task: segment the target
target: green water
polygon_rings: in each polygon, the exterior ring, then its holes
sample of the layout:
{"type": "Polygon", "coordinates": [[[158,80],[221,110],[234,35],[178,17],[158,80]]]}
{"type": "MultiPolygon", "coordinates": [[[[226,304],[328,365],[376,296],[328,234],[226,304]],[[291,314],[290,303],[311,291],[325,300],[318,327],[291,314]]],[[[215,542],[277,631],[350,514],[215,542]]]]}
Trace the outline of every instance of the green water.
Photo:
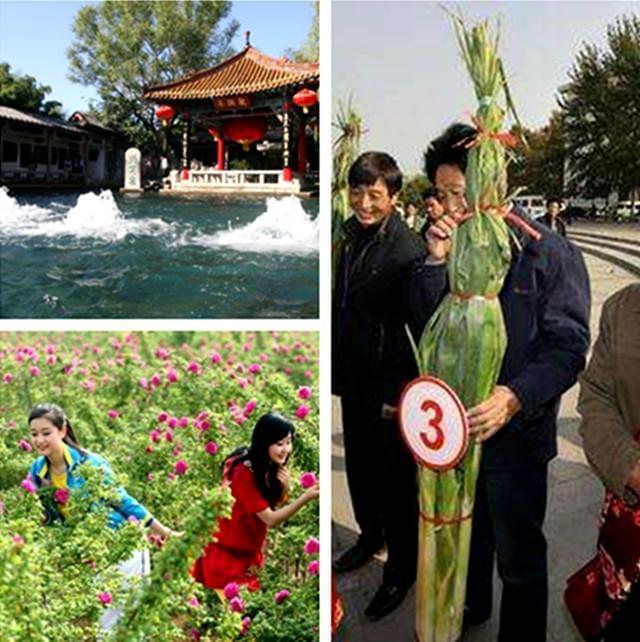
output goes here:
{"type": "Polygon", "coordinates": [[[115,195],[107,191],[100,196],[79,194],[11,195],[0,188],[0,316],[7,318],[312,318],[318,317],[318,200],[279,198],[184,197],[171,194],[115,195]]]}

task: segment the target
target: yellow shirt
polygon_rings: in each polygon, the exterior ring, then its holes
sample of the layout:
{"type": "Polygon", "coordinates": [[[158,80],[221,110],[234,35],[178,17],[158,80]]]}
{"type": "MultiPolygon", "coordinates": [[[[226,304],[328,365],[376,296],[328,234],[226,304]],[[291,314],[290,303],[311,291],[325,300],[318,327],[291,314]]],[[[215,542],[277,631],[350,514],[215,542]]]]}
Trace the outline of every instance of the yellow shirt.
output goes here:
{"type": "MultiPolygon", "coordinates": [[[[55,474],[51,470],[50,474],[52,485],[57,488],[67,488],[67,470],[60,474],[55,474]]],[[[58,504],[58,509],[63,516],[66,517],[68,513],[67,505],[58,504]]]]}

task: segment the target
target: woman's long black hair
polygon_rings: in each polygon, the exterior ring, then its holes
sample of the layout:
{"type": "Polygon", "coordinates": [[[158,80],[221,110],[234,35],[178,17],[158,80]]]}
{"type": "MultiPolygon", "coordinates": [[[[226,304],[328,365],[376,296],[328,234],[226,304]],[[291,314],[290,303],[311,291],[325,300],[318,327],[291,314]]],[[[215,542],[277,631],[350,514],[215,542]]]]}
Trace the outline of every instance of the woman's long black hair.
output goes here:
{"type": "Polygon", "coordinates": [[[28,423],[30,424],[32,420],[43,417],[47,419],[57,428],[61,431],[66,425],[67,431],[63,441],[68,445],[83,453],[85,452],[78,442],[72,427],[63,409],[58,405],[47,403],[34,405],[29,412],[28,423]]]}
{"type": "Polygon", "coordinates": [[[272,509],[283,499],[284,489],[277,477],[279,466],[270,459],[268,452],[269,446],[285,438],[289,435],[293,437],[295,430],[293,423],[278,413],[268,413],[259,418],[253,430],[250,448],[245,447],[238,449],[229,455],[225,462],[230,462],[226,475],[230,480],[234,467],[243,462],[249,461],[253,471],[257,487],[272,509]]]}

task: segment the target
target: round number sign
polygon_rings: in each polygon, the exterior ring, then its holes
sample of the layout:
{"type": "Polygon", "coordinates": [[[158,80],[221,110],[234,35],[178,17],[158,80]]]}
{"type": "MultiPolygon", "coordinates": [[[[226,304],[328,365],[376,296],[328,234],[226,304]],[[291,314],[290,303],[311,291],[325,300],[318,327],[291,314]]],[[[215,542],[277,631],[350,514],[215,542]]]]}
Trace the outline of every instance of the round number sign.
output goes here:
{"type": "Polygon", "coordinates": [[[435,470],[446,470],[456,466],[463,457],[468,447],[468,425],[464,407],[455,392],[443,381],[431,376],[422,376],[409,383],[403,391],[399,407],[400,428],[406,443],[418,461],[423,465],[435,470]]]}

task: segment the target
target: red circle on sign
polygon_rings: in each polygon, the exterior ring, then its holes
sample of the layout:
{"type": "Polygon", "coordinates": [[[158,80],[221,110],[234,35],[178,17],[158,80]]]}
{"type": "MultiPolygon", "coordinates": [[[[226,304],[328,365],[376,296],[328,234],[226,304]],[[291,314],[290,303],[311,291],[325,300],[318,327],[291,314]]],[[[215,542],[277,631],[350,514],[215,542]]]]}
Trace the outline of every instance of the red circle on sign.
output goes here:
{"type": "MultiPolygon", "coordinates": [[[[469,434],[468,424],[465,409],[456,393],[443,380],[427,375],[423,375],[411,381],[404,389],[401,395],[399,406],[399,423],[402,436],[408,448],[419,463],[424,466],[437,471],[449,470],[457,465],[463,458],[468,448],[469,434]],[[461,426],[462,435],[457,438],[460,443],[454,445],[454,449],[443,464],[425,458],[425,452],[416,448],[414,443],[416,428],[407,425],[407,414],[409,410],[414,410],[416,386],[425,386],[430,387],[435,387],[439,395],[443,395],[450,409],[455,415],[452,419],[461,426]]],[[[426,449],[436,451],[443,447],[450,439],[440,425],[443,418],[443,412],[441,404],[427,395],[422,399],[421,409],[424,413],[428,410],[433,411],[434,415],[427,424],[435,433],[435,438],[427,443],[426,432],[422,430],[420,436],[426,449]]]]}

